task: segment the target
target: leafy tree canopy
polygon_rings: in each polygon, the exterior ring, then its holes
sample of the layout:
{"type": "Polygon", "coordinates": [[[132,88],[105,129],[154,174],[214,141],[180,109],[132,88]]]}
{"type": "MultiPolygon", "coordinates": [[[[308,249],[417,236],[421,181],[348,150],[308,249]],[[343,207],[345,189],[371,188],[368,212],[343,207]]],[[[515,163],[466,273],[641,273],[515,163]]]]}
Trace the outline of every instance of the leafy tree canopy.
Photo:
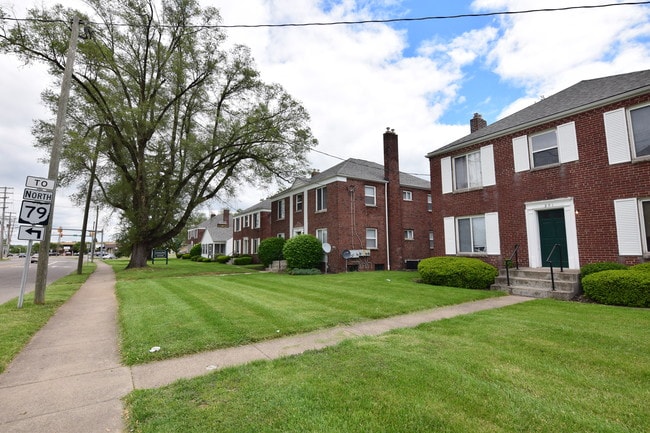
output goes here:
{"type": "MultiPolygon", "coordinates": [[[[127,1],[85,0],[93,15],[88,15],[57,5],[51,8],[30,9],[27,20],[8,19],[6,12],[0,9],[0,52],[16,54],[24,61],[45,63],[57,83],[64,72],[72,18],[78,15],[82,22],[81,37],[78,44],[68,108],[66,145],[62,157],[61,181],[79,185],[82,190],[92,162],[96,160],[95,181],[102,204],[119,210],[123,226],[121,230],[131,248],[130,267],[145,267],[150,248],[164,244],[182,231],[196,206],[216,197],[232,194],[239,185],[255,183],[267,185],[272,181],[290,181],[304,172],[307,152],[316,144],[308,125],[309,115],[280,85],[264,83],[246,47],[226,44],[226,35],[218,27],[220,17],[217,8],[201,6],[197,0],[141,0],[127,1]]],[[[53,124],[42,120],[35,125],[34,132],[41,147],[51,145],[53,124]]],[[[43,100],[55,112],[58,92],[44,91],[43,100]]]]}

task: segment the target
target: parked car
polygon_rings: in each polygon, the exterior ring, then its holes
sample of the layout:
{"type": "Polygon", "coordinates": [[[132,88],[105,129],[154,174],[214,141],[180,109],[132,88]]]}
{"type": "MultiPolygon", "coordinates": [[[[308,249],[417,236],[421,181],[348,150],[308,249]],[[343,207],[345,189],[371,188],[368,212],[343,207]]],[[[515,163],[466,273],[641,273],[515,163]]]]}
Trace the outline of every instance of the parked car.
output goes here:
{"type": "Polygon", "coordinates": [[[113,254],[109,253],[106,253],[101,256],[102,259],[114,259],[117,257],[113,254]]]}
{"type": "Polygon", "coordinates": [[[30,263],[34,263],[38,262],[38,255],[39,257],[38,253],[36,253],[32,255],[30,261],[32,262],[30,263]]]}
{"type": "Polygon", "coordinates": [[[18,257],[20,258],[24,258],[26,257],[26,253],[21,253],[23,252],[19,253],[18,257]]]}

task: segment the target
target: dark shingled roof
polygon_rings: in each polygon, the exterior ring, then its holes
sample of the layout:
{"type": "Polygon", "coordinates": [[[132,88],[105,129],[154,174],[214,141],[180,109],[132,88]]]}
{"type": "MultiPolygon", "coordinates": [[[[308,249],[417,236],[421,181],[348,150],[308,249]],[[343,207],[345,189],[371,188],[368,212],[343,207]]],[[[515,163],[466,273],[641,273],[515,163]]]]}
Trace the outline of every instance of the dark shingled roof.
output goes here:
{"type": "Polygon", "coordinates": [[[650,70],[635,72],[582,81],[553,95],[539,101],[532,105],[483,128],[429,153],[427,157],[438,155],[455,148],[459,148],[490,139],[527,127],[546,122],[608,103],[650,90],[650,70]]]}
{"type": "Polygon", "coordinates": [[[261,211],[270,211],[271,209],[271,200],[269,199],[265,199],[237,213],[238,216],[254,212],[261,211]]]}

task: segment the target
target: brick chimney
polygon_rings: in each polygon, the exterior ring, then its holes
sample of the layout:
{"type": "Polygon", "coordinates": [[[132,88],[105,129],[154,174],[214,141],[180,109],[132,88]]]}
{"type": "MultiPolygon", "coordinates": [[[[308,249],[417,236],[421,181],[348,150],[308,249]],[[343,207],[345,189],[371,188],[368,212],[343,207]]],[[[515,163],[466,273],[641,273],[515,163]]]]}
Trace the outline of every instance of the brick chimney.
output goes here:
{"type": "Polygon", "coordinates": [[[229,214],[229,209],[223,209],[222,216],[222,222],[221,220],[218,224],[218,226],[223,227],[229,227],[229,221],[230,223],[229,214]]]}
{"type": "Polygon", "coordinates": [[[387,225],[386,229],[388,233],[387,269],[402,269],[403,259],[403,253],[402,242],[403,238],[402,209],[402,194],[400,184],[400,176],[398,148],[398,136],[393,129],[388,128],[383,135],[384,145],[384,177],[387,182],[387,225]]]}
{"type": "Polygon", "coordinates": [[[474,113],[474,117],[470,120],[470,132],[473,133],[487,126],[487,121],[482,118],[481,114],[477,113],[474,113]]]}

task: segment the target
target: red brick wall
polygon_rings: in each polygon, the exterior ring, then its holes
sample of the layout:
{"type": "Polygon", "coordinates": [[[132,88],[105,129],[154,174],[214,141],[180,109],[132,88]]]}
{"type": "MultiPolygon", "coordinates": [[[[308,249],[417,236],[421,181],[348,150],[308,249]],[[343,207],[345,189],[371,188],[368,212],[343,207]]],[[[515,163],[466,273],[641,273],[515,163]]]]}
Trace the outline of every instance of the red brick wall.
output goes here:
{"type": "Polygon", "coordinates": [[[571,197],[574,199],[580,264],[602,261],[616,261],[634,263],[641,261],[641,257],[619,257],[613,203],[616,199],[636,197],[650,197],[650,159],[612,165],[608,163],[603,116],[605,112],[650,101],[650,94],[618,103],[595,109],[469,147],[443,156],[461,155],[485,145],[493,144],[497,185],[473,191],[447,194],[441,194],[441,181],[440,156],[430,159],[432,193],[434,200],[433,224],[436,242],[434,255],[445,255],[443,218],[447,216],[465,216],[490,212],[498,212],[502,257],[485,257],[488,262],[501,266],[505,257],[509,256],[515,244],[520,244],[520,264],[526,267],[528,258],[525,213],[525,202],[571,197]],[[515,173],[513,160],[512,139],[522,135],[543,131],[571,121],[575,121],[579,160],[550,167],[515,173]]]}

